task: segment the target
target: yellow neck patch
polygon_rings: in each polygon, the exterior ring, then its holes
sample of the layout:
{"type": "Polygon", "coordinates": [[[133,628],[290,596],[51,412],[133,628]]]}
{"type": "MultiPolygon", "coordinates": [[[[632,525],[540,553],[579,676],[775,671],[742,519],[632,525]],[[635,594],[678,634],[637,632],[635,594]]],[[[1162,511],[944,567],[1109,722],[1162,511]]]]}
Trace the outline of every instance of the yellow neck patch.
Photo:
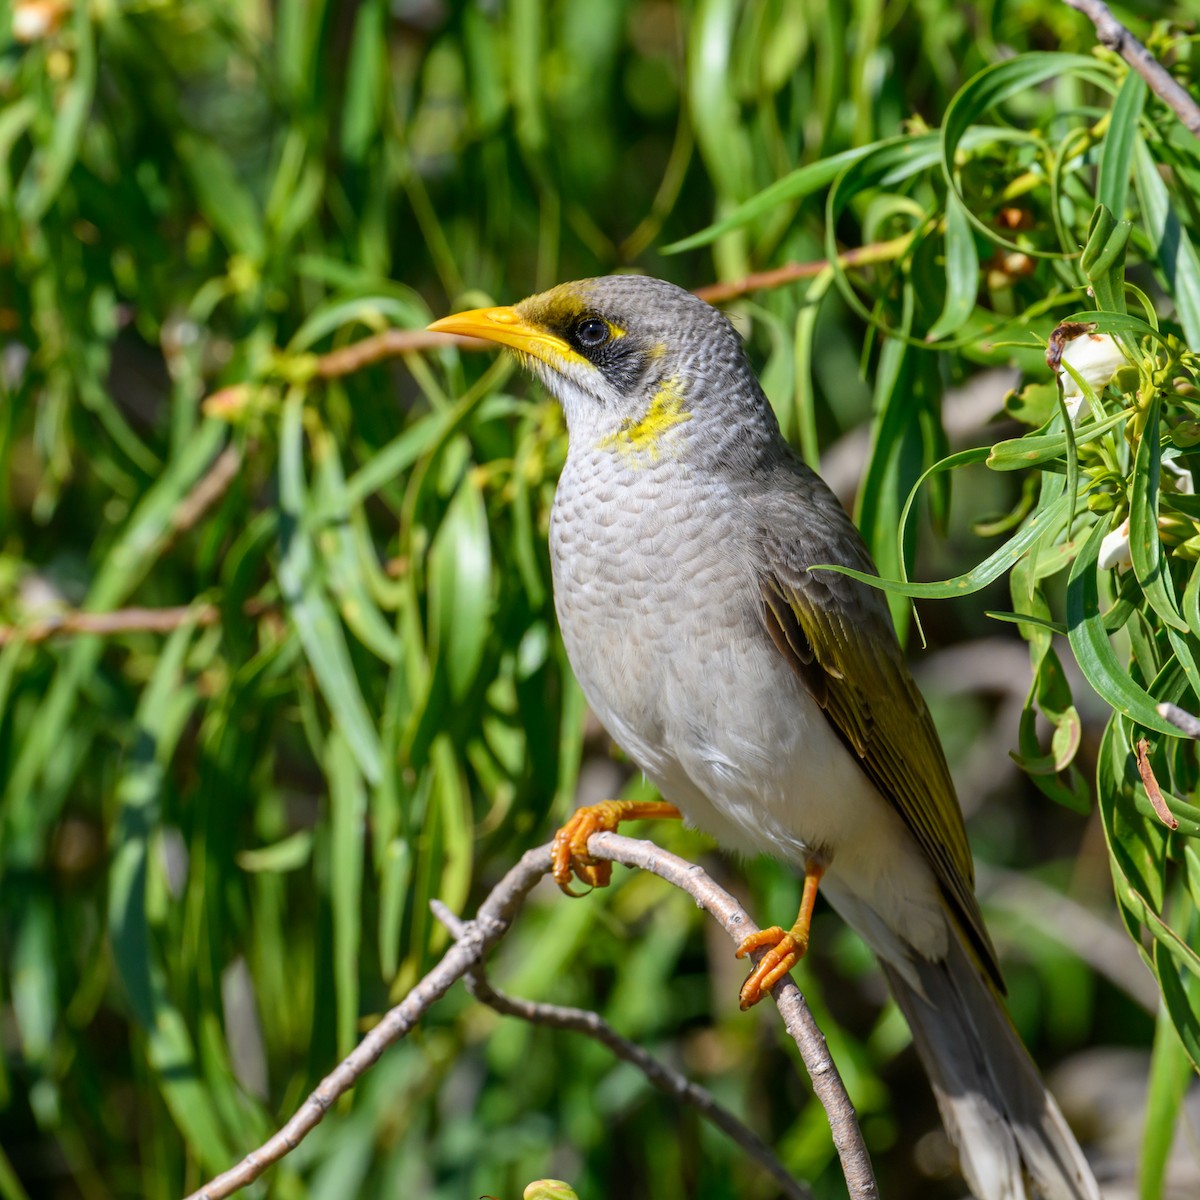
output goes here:
{"type": "Polygon", "coordinates": [[[625,457],[632,459],[644,457],[656,462],[662,454],[661,440],[668,431],[692,418],[692,413],[685,407],[683,390],[678,377],[672,376],[661,383],[644,414],[637,418],[626,418],[616,432],[605,436],[598,442],[598,448],[613,450],[625,457]]]}

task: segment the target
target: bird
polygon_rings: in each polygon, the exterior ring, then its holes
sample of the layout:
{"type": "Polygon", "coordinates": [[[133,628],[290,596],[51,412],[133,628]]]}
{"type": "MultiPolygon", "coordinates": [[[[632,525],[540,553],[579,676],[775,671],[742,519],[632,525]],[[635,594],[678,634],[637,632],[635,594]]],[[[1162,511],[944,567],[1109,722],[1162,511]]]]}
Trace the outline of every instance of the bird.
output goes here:
{"type": "Polygon", "coordinates": [[[870,553],[840,502],[786,441],[735,328],[719,310],[666,280],[623,274],[566,282],[515,304],[460,312],[433,322],[429,330],[486,339],[512,351],[562,405],[569,447],[552,506],[549,533],[555,611],[569,661],[590,706],[612,737],[656,786],[662,802],[608,801],[579,810],[554,838],[554,875],[560,886],[607,883],[611,866],[588,857],[587,837],[633,817],[682,815],[728,851],[780,858],[804,878],[800,910],[790,928],[775,926],[746,940],[737,953],[767,947],[741,991],[742,1008],[755,1004],[806,952],[817,890],[872,949],[906,1018],[967,1182],[979,1200],[1100,1200],[1093,1173],[1006,1012],[1002,976],[974,891],[974,868],[962,814],[937,731],[906,662],[882,591],[829,566],[877,574],[870,553]]]}

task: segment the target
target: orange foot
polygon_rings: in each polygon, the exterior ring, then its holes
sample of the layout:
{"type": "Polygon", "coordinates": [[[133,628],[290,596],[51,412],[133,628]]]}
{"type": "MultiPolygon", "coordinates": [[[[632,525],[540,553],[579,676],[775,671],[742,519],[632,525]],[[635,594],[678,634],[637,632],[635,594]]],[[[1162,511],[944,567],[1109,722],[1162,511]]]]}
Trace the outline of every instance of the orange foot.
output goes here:
{"type": "Polygon", "coordinates": [[[760,959],[743,985],[739,997],[740,1007],[744,1011],[754,1006],[797,964],[807,951],[813,910],[819,882],[825,870],[824,863],[813,857],[807,864],[800,909],[796,921],[789,931],[775,925],[751,935],[742,941],[736,953],[737,958],[745,957],[754,950],[766,946],[772,947],[760,959]]]}
{"type": "Polygon", "coordinates": [[[579,896],[571,887],[572,874],[591,888],[607,886],[610,881],[612,866],[610,862],[592,857],[588,851],[588,840],[593,833],[615,831],[622,820],[654,818],[678,818],[682,815],[674,805],[663,802],[608,800],[594,805],[582,807],[555,834],[552,847],[552,871],[555,881],[563,892],[571,896],[579,896]]]}
{"type": "Polygon", "coordinates": [[[770,950],[760,959],[743,985],[739,997],[740,1008],[745,1011],[757,1004],[772,987],[800,961],[807,949],[807,932],[802,940],[792,931],[786,931],[779,926],[774,926],[748,936],[739,946],[735,956],[745,958],[750,952],[763,946],[771,946],[770,950]]]}

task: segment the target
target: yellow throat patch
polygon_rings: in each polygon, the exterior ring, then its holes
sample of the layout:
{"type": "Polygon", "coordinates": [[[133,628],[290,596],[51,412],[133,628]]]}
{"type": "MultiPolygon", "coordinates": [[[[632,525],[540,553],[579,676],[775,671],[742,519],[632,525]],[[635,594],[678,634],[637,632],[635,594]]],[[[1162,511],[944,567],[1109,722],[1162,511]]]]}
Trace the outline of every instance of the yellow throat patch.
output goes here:
{"type": "Polygon", "coordinates": [[[626,418],[617,431],[600,439],[596,448],[612,450],[636,463],[641,460],[657,461],[662,455],[661,440],[668,431],[692,418],[692,413],[685,406],[683,388],[677,376],[672,376],[663,381],[653,396],[645,412],[638,418],[626,418]]]}

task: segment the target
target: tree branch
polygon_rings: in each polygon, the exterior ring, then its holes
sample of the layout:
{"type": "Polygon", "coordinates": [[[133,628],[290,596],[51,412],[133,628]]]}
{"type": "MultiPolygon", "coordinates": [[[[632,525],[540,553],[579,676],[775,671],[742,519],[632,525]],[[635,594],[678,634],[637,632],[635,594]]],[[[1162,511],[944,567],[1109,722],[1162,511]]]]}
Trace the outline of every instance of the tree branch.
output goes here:
{"type": "Polygon", "coordinates": [[[350,374],[384,359],[421,350],[440,349],[457,344],[460,348],[481,350],[494,348],[494,344],[481,339],[430,332],[425,330],[390,329],[318,356],[315,373],[322,378],[329,379],[350,374]]]}
{"type": "Polygon", "coordinates": [[[1176,726],[1187,736],[1194,739],[1200,739],[1200,719],[1183,709],[1171,703],[1165,702],[1157,705],[1157,712],[1165,719],[1176,726]]]}
{"type": "MultiPolygon", "coordinates": [[[[797,280],[815,277],[830,266],[830,259],[821,259],[803,262],[789,262],[778,268],[749,274],[738,280],[716,282],[693,289],[696,296],[714,305],[732,300],[757,290],[771,290],[797,280]]],[[[849,249],[838,256],[837,263],[846,268],[869,265],[895,260],[912,244],[912,234],[905,234],[893,239],[849,249]]]]}
{"type": "MultiPolygon", "coordinates": [[[[826,1112],[851,1200],[872,1200],[879,1195],[873,1170],[851,1101],[822,1034],[797,986],[788,974],[770,990],[788,1033],[795,1041],[818,1098],[826,1112]]],[[[648,870],[685,891],[721,925],[736,945],[759,930],[739,903],[706,875],[703,869],[657,847],[652,843],[611,833],[595,833],[588,841],[590,854],[629,866],[648,870]]],[[[751,956],[756,963],[761,955],[756,950],[751,956]]]]}
{"type": "Polygon", "coordinates": [[[1189,93],[1130,31],[1117,20],[1103,0],[1063,0],[1068,6],[1084,14],[1092,22],[1101,43],[1121,56],[1133,70],[1143,77],[1149,86],[1175,113],[1185,127],[1200,138],[1200,107],[1189,93]]]}
{"type": "MultiPolygon", "coordinates": [[[[636,1067],[651,1084],[669,1096],[694,1108],[699,1114],[724,1133],[776,1180],[783,1193],[792,1200],[812,1200],[812,1192],[788,1173],[766,1143],[732,1113],[721,1105],[709,1091],[653,1057],[645,1049],[619,1034],[597,1012],[513,997],[495,988],[488,979],[483,965],[471,969],[465,977],[466,989],[476,1000],[500,1014],[515,1017],[532,1024],[584,1034],[609,1049],[615,1057],[636,1067]]],[[[456,939],[465,928],[465,923],[439,901],[434,900],[431,905],[434,914],[456,939]]]]}
{"type": "Polygon", "coordinates": [[[197,605],[157,608],[134,607],[106,612],[68,611],[48,617],[27,625],[0,626],[0,647],[17,640],[33,643],[42,642],[58,634],[88,634],[105,636],[133,632],[167,633],[189,622],[204,626],[215,624],[221,618],[218,605],[206,603],[197,605]]]}
{"type": "MultiPolygon", "coordinates": [[[[281,1130],[241,1162],[189,1196],[187,1200],[221,1200],[246,1186],[297,1146],[322,1119],[327,1111],[390,1046],[409,1032],[425,1012],[459,980],[477,971],[488,951],[504,936],[529,892],[550,869],[550,845],[527,851],[485,898],[473,920],[462,923],[457,937],[438,964],[367,1034],[353,1052],[328,1075],[281,1130]]],[[[787,976],[771,990],[787,1029],[798,1045],[819,1099],[826,1110],[851,1200],[877,1200],[878,1190],[853,1107],[824,1040],[795,983],[787,976]]],[[[739,942],[757,928],[736,900],[711,880],[701,868],[646,842],[605,833],[593,835],[587,848],[595,857],[647,869],[686,891],[739,942]]]]}

